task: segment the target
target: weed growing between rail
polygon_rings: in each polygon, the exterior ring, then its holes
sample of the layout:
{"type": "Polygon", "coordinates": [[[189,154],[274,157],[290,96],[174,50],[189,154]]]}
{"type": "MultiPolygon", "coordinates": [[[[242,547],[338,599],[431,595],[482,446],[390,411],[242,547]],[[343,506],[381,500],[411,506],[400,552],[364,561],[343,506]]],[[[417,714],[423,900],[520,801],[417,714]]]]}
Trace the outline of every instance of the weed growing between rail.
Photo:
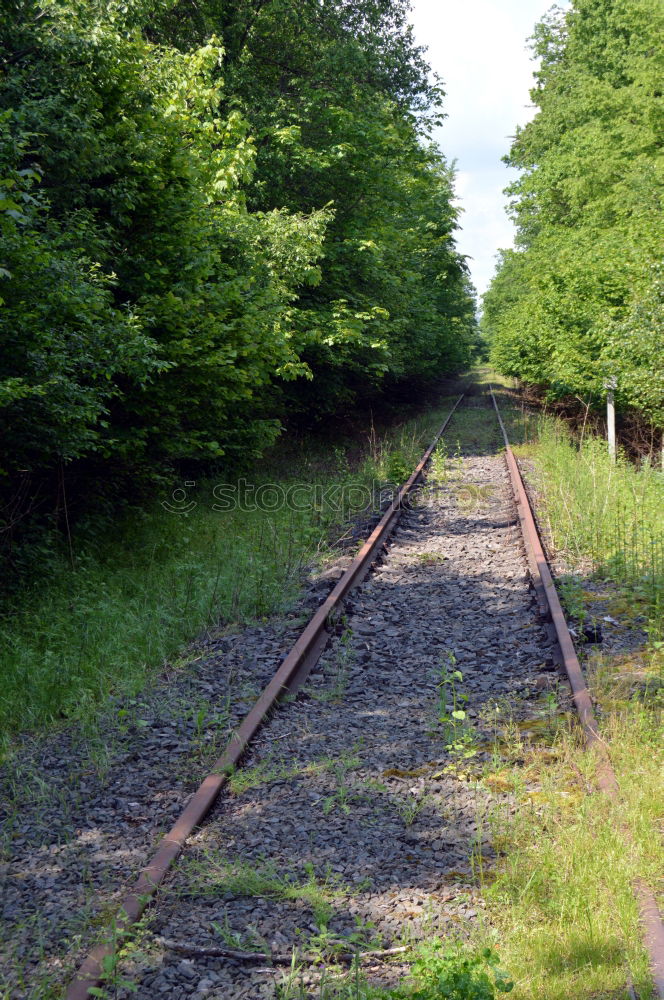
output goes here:
{"type": "Polygon", "coordinates": [[[275,866],[267,863],[261,866],[249,863],[228,861],[222,855],[208,852],[202,862],[194,860],[183,862],[180,869],[185,873],[191,891],[201,894],[223,897],[228,895],[233,896],[259,897],[281,901],[301,901],[311,909],[314,922],[319,933],[326,930],[333,912],[332,900],[349,894],[350,890],[330,871],[322,877],[316,875],[312,865],[307,865],[301,878],[278,871],[275,866]]]}
{"type": "MultiPolygon", "coordinates": [[[[329,927],[335,908],[342,907],[346,898],[369,887],[369,883],[348,886],[332,871],[317,875],[310,863],[298,875],[277,870],[274,865],[229,861],[217,852],[208,852],[203,859],[182,862],[180,868],[189,892],[226,899],[230,897],[250,897],[296,902],[310,910],[316,932],[301,931],[301,942],[294,949],[275,992],[279,1000],[306,1000],[314,996],[322,1000],[493,1000],[512,991],[513,983],[500,966],[497,955],[489,946],[473,950],[434,939],[383,951],[383,940],[376,935],[374,925],[357,917],[355,931],[340,938],[329,927]],[[363,969],[365,959],[371,961],[374,955],[384,961],[408,962],[410,973],[393,988],[376,987],[370,983],[363,969]]],[[[220,944],[232,950],[273,954],[270,945],[251,926],[242,934],[235,932],[226,917],[212,924],[212,928],[220,944]]],[[[278,956],[277,964],[284,963],[284,956],[278,956]]]]}
{"type": "Polygon", "coordinates": [[[371,987],[361,969],[360,954],[349,971],[324,969],[313,993],[311,985],[307,986],[296,963],[277,993],[278,1000],[309,1000],[314,996],[319,1000],[496,1000],[497,996],[512,992],[512,982],[499,966],[496,954],[489,947],[473,953],[447,946],[439,940],[434,939],[417,947],[410,957],[413,961],[411,975],[399,986],[393,989],[371,987]]]}
{"type": "Polygon", "coordinates": [[[313,441],[300,442],[295,456],[277,449],[250,478],[257,485],[269,482],[285,489],[295,483],[326,488],[344,487],[349,501],[344,517],[326,500],[309,510],[213,510],[212,484],[200,484],[191,494],[198,504],[187,513],[169,512],[158,504],[148,511],[132,511],[113,527],[104,545],[88,537],[83,525],[73,539],[73,553],[49,554],[48,578],[5,599],[0,649],[3,695],[0,711],[0,751],[16,732],[72,721],[93,725],[100,706],[110,695],[131,697],[138,693],[163,665],[205,628],[238,624],[272,615],[292,605],[301,586],[304,570],[332,553],[336,543],[360,544],[347,519],[355,513],[352,487],[402,481],[408,475],[452,404],[442,399],[440,407],[381,436],[371,430],[364,443],[350,442],[331,450],[313,441]]]}

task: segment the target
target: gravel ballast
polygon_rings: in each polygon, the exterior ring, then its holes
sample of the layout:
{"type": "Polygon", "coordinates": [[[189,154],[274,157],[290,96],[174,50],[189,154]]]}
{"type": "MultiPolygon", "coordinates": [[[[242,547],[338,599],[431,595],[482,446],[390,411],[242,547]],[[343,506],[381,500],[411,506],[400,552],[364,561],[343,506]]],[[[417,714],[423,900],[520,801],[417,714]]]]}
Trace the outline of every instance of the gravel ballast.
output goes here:
{"type": "MultiPolygon", "coordinates": [[[[138,991],[117,990],[117,996],[232,999],[274,997],[287,969],[273,963],[210,953],[216,949],[288,955],[296,947],[306,960],[305,984],[320,975],[314,959],[338,951],[391,949],[427,937],[465,939],[483,914],[479,870],[489,870],[495,859],[486,819],[497,801],[509,809],[509,795],[492,792],[479,778],[495,747],[497,716],[523,723],[541,718],[542,696],[555,689],[558,711],[569,709],[569,699],[554,661],[554,650],[533,598],[507,474],[496,436],[495,452],[455,459],[440,484],[430,480],[418,503],[404,512],[382,562],[347,600],[334,625],[334,637],[302,692],[284,702],[266,723],[238,773],[168,879],[141,932],[140,953],[124,970],[138,991]],[[455,707],[467,716],[450,722],[455,707]]],[[[11,800],[23,808],[7,815],[3,873],[4,973],[9,998],[46,997],[49,982],[59,984],[93,938],[94,927],[141,866],[300,631],[303,617],[332,585],[323,579],[291,616],[230,635],[211,636],[197,647],[195,660],[137,703],[94,767],[86,739],[65,734],[25,748],[25,787],[11,790],[11,800]]],[[[408,969],[398,953],[370,973],[379,983],[392,983],[408,969]]]]}

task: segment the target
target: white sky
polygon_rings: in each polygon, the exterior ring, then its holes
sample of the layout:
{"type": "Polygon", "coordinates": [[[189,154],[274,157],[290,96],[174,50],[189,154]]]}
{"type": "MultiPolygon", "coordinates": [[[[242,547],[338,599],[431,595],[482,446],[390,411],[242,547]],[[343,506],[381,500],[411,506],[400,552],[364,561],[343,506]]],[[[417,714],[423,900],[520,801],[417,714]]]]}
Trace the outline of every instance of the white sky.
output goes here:
{"type": "MultiPolygon", "coordinates": [[[[428,61],[442,79],[446,95],[444,107],[448,117],[435,137],[449,161],[456,160],[457,175],[456,188],[463,210],[457,239],[459,250],[471,258],[468,262],[474,283],[480,295],[485,291],[494,270],[496,251],[512,245],[514,232],[505,210],[506,199],[502,191],[518,173],[501,163],[501,157],[508,152],[516,124],[526,124],[534,112],[529,97],[535,64],[531,59],[527,41],[536,23],[552,5],[553,0],[414,0],[411,17],[418,42],[428,46],[428,61]]],[[[567,6],[559,0],[557,6],[567,6]]]]}

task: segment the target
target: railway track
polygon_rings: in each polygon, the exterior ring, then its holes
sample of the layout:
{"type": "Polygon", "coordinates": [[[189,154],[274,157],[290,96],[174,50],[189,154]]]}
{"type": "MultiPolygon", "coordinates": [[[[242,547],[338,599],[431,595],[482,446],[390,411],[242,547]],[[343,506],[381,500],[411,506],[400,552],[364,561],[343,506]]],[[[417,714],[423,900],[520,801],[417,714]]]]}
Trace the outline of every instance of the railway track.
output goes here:
{"type": "MultiPolygon", "coordinates": [[[[192,797],[121,904],[115,938],[139,918],[155,892],[159,897],[142,945],[143,959],[131,973],[132,993],[116,980],[117,996],[232,1000],[311,995],[330,966],[340,977],[353,955],[375,984],[391,986],[408,971],[408,944],[434,936],[464,940],[481,917],[483,903],[478,884],[496,859],[486,820],[496,804],[509,805],[509,796],[471,780],[496,751],[497,718],[506,719],[526,742],[542,735],[542,704],[550,706],[548,726],[577,710],[588,740],[597,740],[597,729],[576,657],[539,544],[513,455],[503,456],[503,430],[488,396],[471,396],[455,404],[478,411],[493,428],[483,453],[435,458],[434,442],[360,553],[317,610],[235,732],[231,742],[192,797]],[[294,948],[301,960],[296,974],[289,967],[294,948]]],[[[636,886],[659,997],[664,996],[664,948],[659,921],[646,886],[636,886]]],[[[100,980],[111,947],[106,939],[84,962],[68,990],[68,1000],[82,1000],[100,980]]],[[[613,793],[610,763],[604,759],[598,780],[613,793]]],[[[439,432],[454,440],[454,410],[439,432]]]]}

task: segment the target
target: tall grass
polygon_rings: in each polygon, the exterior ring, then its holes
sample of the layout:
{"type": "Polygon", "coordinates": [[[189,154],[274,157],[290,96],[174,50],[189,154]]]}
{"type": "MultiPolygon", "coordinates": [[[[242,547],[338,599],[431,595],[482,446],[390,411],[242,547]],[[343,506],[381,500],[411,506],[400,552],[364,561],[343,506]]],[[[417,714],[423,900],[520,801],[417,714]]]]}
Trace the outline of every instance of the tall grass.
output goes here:
{"type": "Polygon", "coordinates": [[[107,694],[138,691],[149,673],[196,633],[220,620],[235,621],[268,614],[290,598],[303,560],[309,555],[311,531],[288,510],[269,515],[234,512],[222,515],[203,509],[177,516],[157,506],[144,514],[135,513],[113,528],[114,537],[77,549],[73,569],[65,555],[52,559],[49,579],[22,589],[4,610],[0,648],[3,694],[0,721],[6,731],[42,726],[60,717],[83,717],[107,694]]]}
{"type": "MultiPolygon", "coordinates": [[[[598,792],[587,794],[593,784],[595,763],[592,754],[582,752],[572,734],[561,734],[553,748],[533,749],[513,771],[522,778],[515,809],[511,806],[493,816],[494,833],[502,853],[493,882],[484,890],[491,927],[489,940],[499,940],[502,961],[515,977],[514,1000],[600,1000],[628,1000],[627,981],[631,978],[642,1000],[653,996],[632,887],[635,878],[656,878],[662,857],[651,831],[637,846],[627,848],[621,828],[626,818],[625,807],[598,792]]],[[[635,733],[625,723],[613,733],[633,767],[640,766],[644,733],[635,733]]],[[[658,763],[654,754],[640,770],[643,786],[654,789],[659,781],[658,763]]],[[[657,730],[654,718],[648,718],[648,744],[657,730]]]]}
{"type": "Polygon", "coordinates": [[[538,420],[535,456],[544,496],[544,507],[555,548],[563,551],[573,564],[589,563],[602,576],[628,588],[634,597],[645,603],[653,626],[664,618],[664,474],[647,463],[636,466],[622,455],[615,463],[610,460],[605,441],[589,436],[580,444],[575,443],[560,424],[551,419],[538,420]]]}
{"type": "Polygon", "coordinates": [[[664,475],[647,464],[635,465],[624,455],[611,462],[605,440],[579,433],[577,439],[555,418],[526,412],[505,401],[502,408],[518,456],[528,459],[525,475],[537,489],[537,508],[541,521],[549,527],[553,548],[577,581],[580,606],[604,601],[626,630],[637,613],[648,622],[649,641],[641,641],[640,631],[623,633],[638,641],[622,653],[594,646],[582,652],[588,683],[621,792],[615,802],[592,791],[596,779],[593,754],[579,751],[574,733],[562,734],[552,754],[547,748],[527,759],[525,799],[499,832],[505,852],[488,898],[489,912],[500,936],[503,959],[518,974],[514,995],[517,1000],[561,1000],[568,997],[626,999],[628,969],[639,997],[653,996],[632,890],[635,879],[643,878],[659,893],[663,856],[661,829],[664,801],[661,777],[664,760],[661,694],[657,680],[661,673],[664,620],[664,475]],[[613,582],[614,586],[583,589],[582,582],[595,578],[613,582]],[[627,826],[633,839],[627,843],[621,831],[627,826]]]}
{"type": "MultiPolygon", "coordinates": [[[[100,704],[111,695],[133,695],[203,629],[221,625],[235,625],[282,611],[293,603],[302,585],[304,569],[326,555],[332,543],[346,532],[348,518],[364,505],[370,484],[404,479],[430,438],[441,415],[437,410],[423,419],[411,420],[387,433],[330,447],[312,440],[299,443],[293,454],[277,450],[245,477],[256,486],[270,482],[284,489],[296,483],[319,487],[321,493],[305,511],[279,506],[277,510],[214,509],[213,483],[200,483],[186,495],[197,503],[189,513],[168,512],[159,501],[146,510],[133,510],[117,522],[73,535],[73,557],[66,547],[50,553],[43,578],[26,580],[0,610],[0,749],[18,731],[41,729],[62,720],[93,720],[100,704]],[[345,488],[346,506],[337,510],[338,496],[324,491],[345,488]]],[[[187,503],[170,503],[178,511],[187,503]]]]}

